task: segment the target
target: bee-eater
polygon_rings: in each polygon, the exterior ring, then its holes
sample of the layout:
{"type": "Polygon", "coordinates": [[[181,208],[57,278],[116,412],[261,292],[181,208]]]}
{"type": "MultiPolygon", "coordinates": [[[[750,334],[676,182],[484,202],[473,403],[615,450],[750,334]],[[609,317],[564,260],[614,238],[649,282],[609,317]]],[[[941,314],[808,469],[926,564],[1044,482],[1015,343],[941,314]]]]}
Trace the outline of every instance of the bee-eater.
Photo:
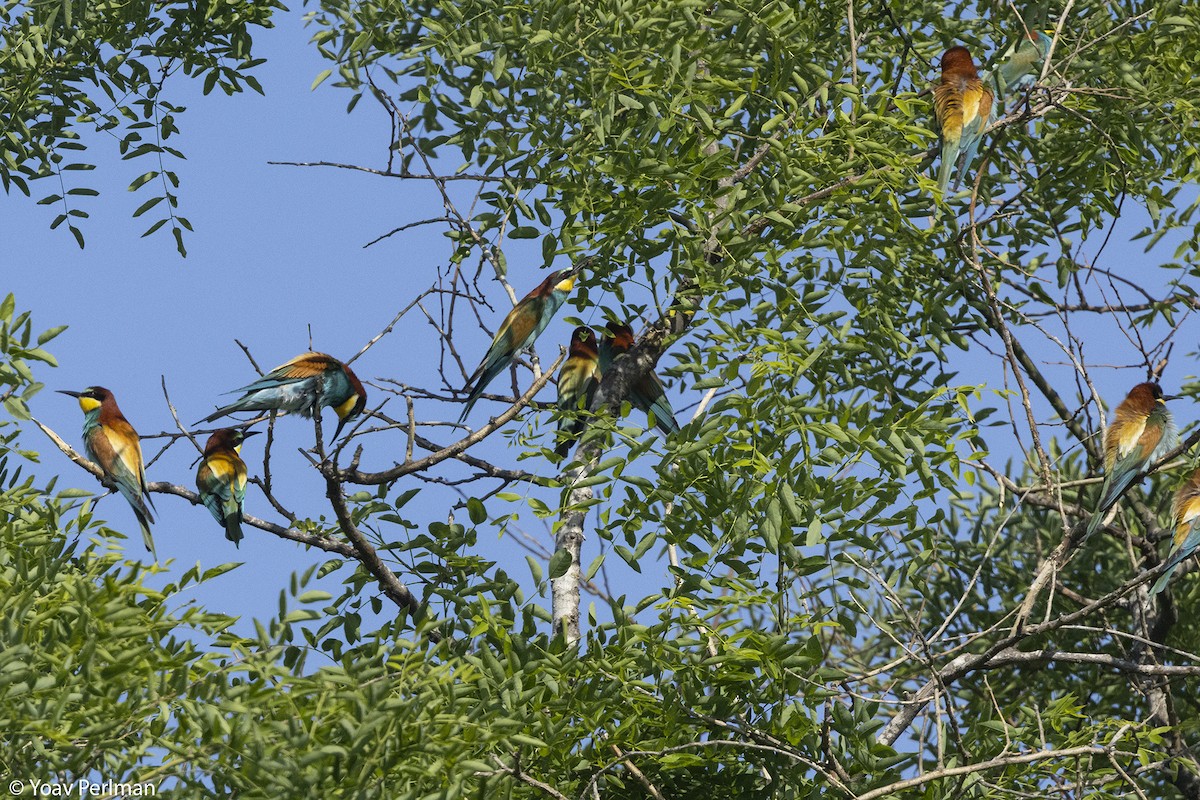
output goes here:
{"type": "Polygon", "coordinates": [[[994,97],[993,91],[980,78],[969,51],[965,47],[955,46],[944,52],[941,61],[941,80],[934,90],[934,105],[935,119],[941,140],[941,161],[938,174],[938,181],[941,191],[946,191],[951,173],[961,158],[962,164],[958,179],[969,168],[981,141],[984,130],[990,121],[994,97]]]}
{"type": "Polygon", "coordinates": [[[364,387],[349,366],[326,354],[315,352],[306,352],[277,367],[258,380],[233,392],[244,392],[243,396],[235,402],[220,408],[201,421],[206,423],[228,414],[240,411],[274,411],[297,412],[308,418],[314,417],[322,407],[333,407],[340,422],[333,436],[335,440],[347,422],[362,412],[366,404],[366,393],[364,387]]]}
{"type": "Polygon", "coordinates": [[[459,421],[464,420],[488,384],[514,360],[520,351],[533,344],[565,301],[575,283],[578,273],[592,259],[588,258],[566,270],[555,271],[513,307],[501,324],[485,356],[468,381],[468,397],[459,421]]]}
{"type": "Polygon", "coordinates": [[[1052,45],[1052,40],[1048,31],[1037,31],[1026,34],[1009,50],[1010,54],[993,74],[994,85],[997,95],[1001,97],[1027,89],[1035,83],[1052,45]]]}
{"type": "Polygon", "coordinates": [[[196,476],[196,485],[203,503],[225,530],[225,537],[238,547],[243,535],[241,527],[248,469],[239,454],[244,439],[257,434],[257,431],[244,431],[238,428],[223,428],[214,432],[207,441],[201,463],[196,476]]]}
{"type": "Polygon", "coordinates": [[[1165,401],[1174,397],[1164,395],[1158,383],[1145,382],[1136,385],[1116,408],[1114,421],[1108,428],[1105,439],[1105,476],[1099,504],[1085,532],[1090,536],[1099,526],[1106,513],[1140,473],[1148,466],[1158,460],[1178,444],[1178,435],[1165,401]]]}
{"type": "MultiPolygon", "coordinates": [[[[661,381],[652,369],[634,383],[629,394],[629,399],[634,406],[648,415],[652,412],[658,429],[665,435],[679,431],[680,427],[675,418],[661,381]]],[[[607,370],[617,356],[627,352],[635,344],[632,328],[628,325],[611,321],[606,325],[611,336],[605,336],[599,346],[599,366],[602,373],[607,370]]]]}
{"type": "Polygon", "coordinates": [[[1165,588],[1176,568],[1200,546],[1200,468],[1192,473],[1176,494],[1173,506],[1173,514],[1175,522],[1175,533],[1166,569],[1151,588],[1149,592],[1150,596],[1156,595],[1165,588]]]}
{"type": "Polygon", "coordinates": [[[560,371],[558,378],[558,405],[563,414],[559,421],[558,428],[560,442],[554,451],[561,457],[565,457],[587,424],[584,417],[590,406],[601,376],[598,364],[599,358],[596,335],[590,327],[580,326],[573,331],[569,347],[569,356],[560,371]]]}
{"type": "Polygon", "coordinates": [[[150,510],[154,506],[147,489],[139,436],[120,410],[111,392],[103,387],[91,386],[80,392],[60,390],[62,394],[77,398],[84,415],[83,434],[84,447],[88,458],[97,464],[132,508],[140,526],[146,548],[158,560],[150,528],[154,520],[150,510]]]}

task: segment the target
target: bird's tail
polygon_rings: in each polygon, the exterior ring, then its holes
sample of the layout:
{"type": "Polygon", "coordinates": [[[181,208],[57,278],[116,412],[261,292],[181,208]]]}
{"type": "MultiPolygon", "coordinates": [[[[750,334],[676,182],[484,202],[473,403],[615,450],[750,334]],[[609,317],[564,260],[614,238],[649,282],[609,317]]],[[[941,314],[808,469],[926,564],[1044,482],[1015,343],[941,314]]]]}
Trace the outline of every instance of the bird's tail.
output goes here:
{"type": "Polygon", "coordinates": [[[956,164],[959,151],[958,140],[952,139],[946,139],[943,145],[941,155],[941,159],[938,172],[938,181],[939,189],[944,193],[948,190],[951,175],[956,164]]]}
{"type": "Polygon", "coordinates": [[[240,410],[238,403],[234,403],[218,409],[211,414],[199,421],[192,424],[195,425],[210,423],[221,417],[240,410]]]}
{"type": "Polygon", "coordinates": [[[224,521],[225,527],[225,538],[240,549],[240,542],[244,537],[241,525],[240,515],[236,514],[227,514],[224,521]]]}
{"type": "Polygon", "coordinates": [[[1157,580],[1149,590],[1149,596],[1153,597],[1160,593],[1165,588],[1168,583],[1178,564],[1174,556],[1168,563],[1168,567],[1157,580]]]}
{"type": "Polygon", "coordinates": [[[1164,589],[1178,566],[1194,552],[1200,544],[1200,531],[1193,527],[1189,532],[1187,538],[1173,551],[1168,559],[1166,569],[1149,590],[1149,594],[1152,598],[1164,589]]]}
{"type": "Polygon", "coordinates": [[[652,407],[656,428],[665,436],[675,433],[680,432],[680,426],[673,414],[672,410],[663,402],[656,402],[652,407]]]}
{"type": "Polygon", "coordinates": [[[150,527],[154,520],[144,503],[139,502],[135,504],[131,504],[140,527],[146,549],[150,552],[153,558],[157,561],[157,555],[150,527]]]}
{"type": "Polygon", "coordinates": [[[586,423],[582,420],[577,420],[568,427],[565,433],[560,425],[559,434],[568,437],[561,440],[555,449],[555,453],[561,458],[566,458],[577,441],[579,436],[584,430],[586,423]]]}
{"type": "Polygon", "coordinates": [[[472,391],[467,400],[458,420],[459,424],[463,423],[469,414],[475,403],[478,398],[478,396],[472,391]]]}

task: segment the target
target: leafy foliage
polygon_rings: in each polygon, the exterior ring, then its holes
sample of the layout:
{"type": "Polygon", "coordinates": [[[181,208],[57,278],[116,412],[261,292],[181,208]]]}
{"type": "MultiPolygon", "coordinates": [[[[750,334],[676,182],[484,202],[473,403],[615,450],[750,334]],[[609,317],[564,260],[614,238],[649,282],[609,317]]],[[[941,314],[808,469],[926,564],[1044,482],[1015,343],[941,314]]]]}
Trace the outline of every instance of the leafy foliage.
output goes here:
{"type": "Polygon", "coordinates": [[[134,213],[135,218],[157,210],[143,236],[167,226],[184,256],[183,231],[192,229],[188,219],[177,214],[179,180],[170,163],[185,156],[166,140],[179,132],[178,121],[185,108],[170,101],[169,80],[178,73],[202,79],[205,95],[217,87],[229,95],[250,88],[261,93],[261,87],[250,71],[258,62],[251,53],[253,27],[270,27],[272,12],[283,7],[279,2],[214,2],[203,8],[187,2],[151,2],[143,3],[3,0],[0,4],[0,146],[0,183],[7,193],[15,188],[29,197],[36,179],[57,178],[57,188],[37,201],[62,208],[51,227],[66,226],[82,248],[84,241],[82,222],[89,216],[82,204],[99,193],[74,173],[96,169],[86,158],[89,132],[116,141],[122,159],[146,159],[155,166],[131,180],[129,190],[153,193],[134,213]]]}

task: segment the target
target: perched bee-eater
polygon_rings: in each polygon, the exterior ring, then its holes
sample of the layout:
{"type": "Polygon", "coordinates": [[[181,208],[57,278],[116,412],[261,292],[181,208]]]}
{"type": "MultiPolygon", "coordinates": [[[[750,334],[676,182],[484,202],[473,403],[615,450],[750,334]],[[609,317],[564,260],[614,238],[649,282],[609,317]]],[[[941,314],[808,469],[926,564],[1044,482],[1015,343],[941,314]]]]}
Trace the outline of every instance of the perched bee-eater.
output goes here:
{"type": "MultiPolygon", "coordinates": [[[[665,435],[679,431],[680,427],[675,418],[661,381],[654,371],[650,370],[633,384],[628,396],[633,406],[649,415],[652,411],[657,428],[665,435]]],[[[635,344],[632,328],[628,325],[611,321],[606,325],[611,336],[605,336],[599,347],[599,364],[601,373],[607,370],[617,356],[627,352],[635,344]]]]}
{"type": "Polygon", "coordinates": [[[207,441],[201,463],[196,476],[196,485],[203,503],[225,530],[225,537],[238,547],[243,535],[241,527],[247,477],[247,468],[240,456],[240,449],[244,439],[257,434],[257,431],[244,431],[238,428],[223,428],[214,432],[207,441]]]}
{"type": "Polygon", "coordinates": [[[1116,408],[1114,421],[1108,428],[1105,439],[1105,476],[1099,504],[1087,528],[1087,535],[1091,535],[1100,525],[1104,516],[1139,474],[1178,444],[1178,435],[1165,401],[1174,397],[1165,396],[1157,383],[1146,382],[1136,385],[1116,408]]]}
{"type": "Polygon", "coordinates": [[[1041,72],[1042,67],[1051,50],[1052,40],[1048,31],[1027,32],[1009,51],[1010,55],[1002,62],[993,75],[994,87],[997,95],[1002,98],[1009,94],[1027,89],[1035,83],[1041,72]]]}
{"type": "Polygon", "coordinates": [[[524,348],[532,345],[562,305],[573,287],[578,274],[592,259],[587,257],[569,269],[555,271],[513,307],[501,324],[485,356],[468,381],[468,397],[459,421],[464,420],[488,384],[506,368],[524,348]]]}
{"type": "Polygon", "coordinates": [[[120,410],[111,392],[103,387],[92,386],[81,392],[60,390],[60,393],[76,398],[84,413],[83,438],[86,453],[89,459],[97,464],[132,508],[140,526],[146,549],[158,560],[150,528],[154,520],[150,510],[154,506],[147,489],[139,436],[120,410]]]}
{"type": "Polygon", "coordinates": [[[555,451],[561,457],[565,457],[586,425],[584,415],[589,409],[601,376],[598,364],[599,358],[596,335],[590,327],[580,326],[573,331],[569,348],[569,356],[560,371],[558,378],[558,406],[564,414],[560,419],[558,429],[560,441],[555,451]]]}
{"type": "Polygon", "coordinates": [[[1192,473],[1176,494],[1173,506],[1173,514],[1176,528],[1171,550],[1166,569],[1151,588],[1149,592],[1150,596],[1156,595],[1165,588],[1176,568],[1200,546],[1200,468],[1192,473]]]}
{"type": "Polygon", "coordinates": [[[950,176],[961,156],[962,165],[959,171],[959,180],[971,165],[985,129],[991,119],[994,93],[980,78],[969,51],[965,47],[955,46],[944,52],[941,61],[941,80],[934,90],[934,105],[935,119],[941,140],[941,161],[938,174],[939,187],[944,193],[948,187],[950,176]]]}
{"type": "Polygon", "coordinates": [[[333,436],[335,440],[347,422],[362,412],[366,404],[366,393],[364,387],[349,366],[326,354],[315,352],[307,352],[276,368],[255,382],[233,392],[244,392],[240,399],[219,409],[201,421],[206,423],[228,414],[240,411],[274,411],[297,412],[308,418],[314,417],[322,407],[333,407],[340,422],[333,436]]]}

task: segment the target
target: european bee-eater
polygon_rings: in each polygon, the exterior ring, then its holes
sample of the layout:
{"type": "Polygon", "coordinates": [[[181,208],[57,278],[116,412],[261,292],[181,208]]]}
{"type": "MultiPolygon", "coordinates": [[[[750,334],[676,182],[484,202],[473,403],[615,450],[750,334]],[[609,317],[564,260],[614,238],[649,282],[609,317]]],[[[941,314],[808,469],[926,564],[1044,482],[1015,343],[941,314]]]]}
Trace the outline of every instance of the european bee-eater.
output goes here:
{"type": "Polygon", "coordinates": [[[1147,382],[1136,385],[1116,408],[1114,421],[1108,428],[1105,439],[1105,476],[1099,504],[1085,532],[1090,536],[1099,526],[1106,513],[1140,473],[1148,466],[1158,460],[1178,444],[1178,435],[1165,401],[1174,398],[1164,395],[1158,383],[1147,382]]]}
{"type": "Polygon", "coordinates": [[[77,398],[84,415],[83,440],[86,453],[89,459],[97,464],[131,506],[139,523],[146,548],[157,561],[157,556],[150,528],[154,520],[150,510],[153,506],[146,484],[142,453],[138,434],[121,412],[111,392],[103,387],[92,386],[81,392],[59,390],[63,394],[77,398]]]}
{"type": "Polygon", "coordinates": [[[1164,589],[1178,566],[1195,552],[1200,543],[1200,469],[1194,471],[1176,493],[1173,505],[1173,513],[1175,524],[1175,533],[1166,569],[1149,590],[1150,596],[1154,596],[1164,589]]]}
{"type": "Polygon", "coordinates": [[[1034,31],[1022,36],[1020,40],[1009,50],[1010,54],[995,71],[993,77],[996,94],[1002,98],[1009,94],[1027,89],[1036,82],[1052,44],[1052,40],[1047,31],[1034,31]]]}
{"type": "Polygon", "coordinates": [[[993,91],[980,78],[969,51],[965,47],[955,46],[944,52],[941,61],[941,80],[934,90],[934,105],[935,119],[941,140],[941,161],[938,174],[939,187],[945,193],[951,174],[961,157],[962,164],[958,180],[970,167],[986,127],[990,122],[994,97],[993,91]]]}
{"type": "Polygon", "coordinates": [[[468,381],[468,397],[459,421],[464,420],[488,384],[504,370],[524,348],[532,345],[562,305],[573,287],[579,272],[592,259],[588,258],[566,270],[555,271],[513,307],[501,324],[485,356],[468,381]]]}
{"type": "Polygon", "coordinates": [[[565,457],[587,424],[584,417],[590,406],[601,376],[598,364],[599,358],[596,335],[590,327],[580,326],[573,331],[569,347],[569,356],[560,371],[558,378],[558,405],[563,414],[558,425],[558,435],[561,440],[554,451],[561,457],[565,457]]]}
{"type": "Polygon", "coordinates": [[[219,409],[201,421],[206,423],[228,414],[241,411],[272,411],[297,412],[308,418],[315,417],[321,407],[333,407],[340,422],[333,436],[335,440],[347,422],[362,412],[366,404],[366,393],[364,387],[349,366],[326,354],[315,352],[307,352],[276,368],[255,382],[234,391],[245,393],[240,399],[219,409]]]}
{"type": "MultiPolygon", "coordinates": [[[[675,418],[661,381],[652,369],[634,383],[628,396],[633,406],[649,415],[652,411],[656,426],[664,435],[679,431],[680,427],[675,418]]],[[[628,351],[634,344],[634,336],[631,326],[611,321],[606,325],[611,336],[605,336],[599,347],[599,366],[602,373],[608,369],[616,357],[628,351]]]]}
{"type": "Polygon", "coordinates": [[[201,499],[213,516],[225,528],[225,537],[238,547],[243,535],[241,527],[247,477],[247,468],[240,456],[240,449],[244,439],[257,434],[257,431],[244,431],[238,428],[223,428],[214,432],[207,441],[201,463],[196,476],[196,483],[201,499]]]}

